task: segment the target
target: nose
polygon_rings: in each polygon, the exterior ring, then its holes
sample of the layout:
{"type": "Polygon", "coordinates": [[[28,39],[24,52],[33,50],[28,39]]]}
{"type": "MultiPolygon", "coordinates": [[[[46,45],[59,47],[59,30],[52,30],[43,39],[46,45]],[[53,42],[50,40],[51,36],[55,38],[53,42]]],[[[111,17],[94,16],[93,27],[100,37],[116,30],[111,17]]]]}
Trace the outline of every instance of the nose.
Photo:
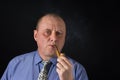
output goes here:
{"type": "Polygon", "coordinates": [[[50,36],[50,41],[54,43],[56,43],[57,39],[56,32],[55,34],[54,30],[50,36]]]}

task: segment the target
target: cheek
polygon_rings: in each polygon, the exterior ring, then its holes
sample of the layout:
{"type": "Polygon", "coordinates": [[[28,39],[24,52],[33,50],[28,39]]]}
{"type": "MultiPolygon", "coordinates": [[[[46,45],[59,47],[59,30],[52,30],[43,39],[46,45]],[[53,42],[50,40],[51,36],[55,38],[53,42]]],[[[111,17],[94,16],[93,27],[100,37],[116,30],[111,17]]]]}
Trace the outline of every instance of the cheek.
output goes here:
{"type": "Polygon", "coordinates": [[[43,35],[39,35],[37,39],[37,43],[38,47],[43,48],[45,48],[47,46],[48,38],[47,38],[43,35]]]}
{"type": "Polygon", "coordinates": [[[63,40],[62,38],[59,42],[59,47],[62,49],[64,45],[65,41],[64,37],[63,40]]]}
{"type": "Polygon", "coordinates": [[[39,47],[44,46],[45,40],[41,35],[39,37],[38,35],[37,42],[37,43],[39,47]]]}

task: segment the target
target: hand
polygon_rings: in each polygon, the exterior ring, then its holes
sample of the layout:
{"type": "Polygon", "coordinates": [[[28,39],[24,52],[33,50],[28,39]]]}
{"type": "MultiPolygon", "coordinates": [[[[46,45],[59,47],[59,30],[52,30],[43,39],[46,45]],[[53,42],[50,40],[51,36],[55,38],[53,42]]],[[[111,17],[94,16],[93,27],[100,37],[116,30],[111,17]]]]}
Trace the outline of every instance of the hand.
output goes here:
{"type": "Polygon", "coordinates": [[[73,75],[72,71],[73,67],[72,69],[72,64],[70,62],[64,55],[64,54],[61,53],[60,57],[57,59],[58,63],[57,64],[57,69],[56,70],[59,76],[60,80],[73,80],[73,75]]]}

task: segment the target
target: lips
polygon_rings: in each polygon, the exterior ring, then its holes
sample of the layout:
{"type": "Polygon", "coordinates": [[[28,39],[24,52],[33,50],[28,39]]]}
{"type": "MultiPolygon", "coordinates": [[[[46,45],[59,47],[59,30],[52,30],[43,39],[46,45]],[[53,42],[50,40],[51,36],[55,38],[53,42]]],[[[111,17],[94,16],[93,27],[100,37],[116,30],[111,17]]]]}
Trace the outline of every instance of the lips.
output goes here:
{"type": "Polygon", "coordinates": [[[55,45],[49,45],[50,47],[55,48],[55,45]]]}
{"type": "Polygon", "coordinates": [[[52,43],[47,46],[50,46],[51,48],[55,48],[55,42],[52,43]]]}

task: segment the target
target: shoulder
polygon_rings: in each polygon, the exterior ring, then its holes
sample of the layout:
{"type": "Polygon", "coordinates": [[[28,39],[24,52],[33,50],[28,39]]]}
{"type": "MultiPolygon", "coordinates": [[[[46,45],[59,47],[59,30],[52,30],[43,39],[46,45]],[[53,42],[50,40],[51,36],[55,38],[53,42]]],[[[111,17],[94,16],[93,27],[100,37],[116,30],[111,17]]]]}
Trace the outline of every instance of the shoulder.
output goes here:
{"type": "Polygon", "coordinates": [[[82,64],[75,60],[69,57],[68,58],[72,64],[73,66],[73,72],[75,79],[75,80],[79,80],[77,79],[82,80],[88,80],[88,78],[87,73],[85,68],[82,64]]]}
{"type": "Polygon", "coordinates": [[[70,61],[72,64],[72,65],[77,66],[83,67],[83,65],[81,63],[70,57],[67,57],[70,61]]]}
{"type": "Polygon", "coordinates": [[[34,55],[35,55],[36,51],[32,51],[32,52],[25,53],[17,56],[12,59],[9,63],[9,66],[14,66],[20,64],[25,63],[33,59],[34,55]]]}
{"type": "Polygon", "coordinates": [[[77,71],[77,70],[82,71],[84,70],[85,72],[85,67],[79,62],[72,58],[68,57],[68,58],[73,66],[74,70],[77,71]]]}
{"type": "Polygon", "coordinates": [[[29,67],[30,69],[30,64],[31,66],[34,58],[35,53],[36,55],[36,51],[32,51],[32,52],[22,54],[15,57],[9,62],[7,67],[3,75],[2,79],[7,80],[7,79],[11,79],[11,77],[13,77],[15,73],[21,73],[19,72],[24,71],[28,69],[29,67]]]}

